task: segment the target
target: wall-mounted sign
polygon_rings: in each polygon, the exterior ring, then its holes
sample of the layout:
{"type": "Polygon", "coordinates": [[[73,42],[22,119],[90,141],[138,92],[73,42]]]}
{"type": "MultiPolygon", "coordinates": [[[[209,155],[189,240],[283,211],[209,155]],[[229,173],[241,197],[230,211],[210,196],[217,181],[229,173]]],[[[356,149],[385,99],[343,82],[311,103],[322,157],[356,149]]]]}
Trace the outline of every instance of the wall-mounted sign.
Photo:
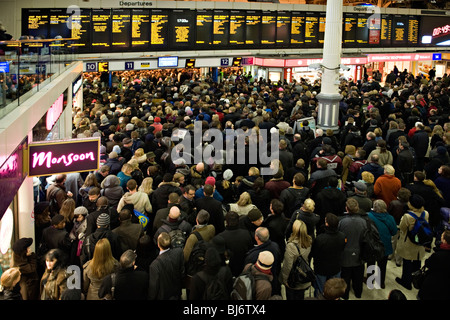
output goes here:
{"type": "Polygon", "coordinates": [[[47,112],[46,117],[46,129],[50,131],[62,113],[64,108],[64,94],[61,94],[58,98],[53,104],[47,112]]]}
{"type": "Polygon", "coordinates": [[[100,138],[87,138],[85,139],[78,139],[62,140],[50,142],[44,142],[30,143],[28,151],[28,164],[29,176],[43,176],[64,173],[77,172],[94,171],[99,168],[100,138]]]}

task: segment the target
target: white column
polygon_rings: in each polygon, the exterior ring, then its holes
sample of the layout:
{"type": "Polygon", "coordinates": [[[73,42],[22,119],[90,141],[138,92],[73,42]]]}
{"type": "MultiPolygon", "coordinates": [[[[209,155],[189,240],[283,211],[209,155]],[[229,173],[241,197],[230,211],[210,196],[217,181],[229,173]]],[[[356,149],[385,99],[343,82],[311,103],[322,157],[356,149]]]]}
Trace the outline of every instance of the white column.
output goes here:
{"type": "Polygon", "coordinates": [[[339,101],[342,100],[338,90],[339,73],[342,47],[342,27],[343,7],[342,0],[329,0],[327,2],[325,31],[324,40],[322,69],[323,73],[322,76],[321,91],[317,97],[319,102],[318,121],[317,126],[323,129],[327,129],[338,130],[339,101]]]}
{"type": "Polygon", "coordinates": [[[35,253],[35,232],[34,225],[35,227],[34,218],[34,204],[33,181],[33,177],[27,177],[22,184],[17,193],[18,201],[18,219],[16,227],[18,227],[19,238],[23,238],[25,237],[34,239],[32,246],[32,249],[35,253]]]}

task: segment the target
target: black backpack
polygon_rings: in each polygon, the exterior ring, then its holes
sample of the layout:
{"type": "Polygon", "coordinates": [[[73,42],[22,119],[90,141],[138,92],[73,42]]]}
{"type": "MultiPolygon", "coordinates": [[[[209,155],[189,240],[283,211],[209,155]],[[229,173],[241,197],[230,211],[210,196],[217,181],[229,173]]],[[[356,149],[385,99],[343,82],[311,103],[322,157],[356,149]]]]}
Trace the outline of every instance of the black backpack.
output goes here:
{"type": "Polygon", "coordinates": [[[360,258],[362,261],[372,263],[381,260],[385,254],[385,250],[384,245],[380,238],[378,230],[374,222],[369,218],[365,218],[366,222],[366,227],[362,234],[361,245],[360,258]]]}
{"type": "Polygon", "coordinates": [[[59,206],[58,202],[56,198],[56,194],[60,191],[62,191],[62,189],[57,187],[58,188],[55,188],[49,196],[49,209],[50,213],[52,216],[58,214],[60,209],[59,206]]]}
{"type": "Polygon", "coordinates": [[[198,231],[194,231],[193,234],[197,237],[197,241],[192,250],[187,263],[186,270],[187,275],[193,276],[193,275],[202,270],[205,264],[205,257],[206,251],[208,247],[206,242],[198,231]]]}
{"type": "Polygon", "coordinates": [[[270,282],[268,276],[260,274],[261,275],[254,275],[252,272],[253,265],[246,270],[241,273],[234,281],[233,288],[230,296],[231,300],[255,300],[256,296],[256,280],[266,280],[270,282]]]}
{"type": "Polygon", "coordinates": [[[162,227],[166,230],[170,237],[171,241],[171,248],[184,248],[186,240],[186,234],[182,230],[178,228],[174,229],[171,229],[169,225],[163,224],[164,225],[162,227]]]}
{"type": "Polygon", "coordinates": [[[203,296],[203,300],[229,300],[229,295],[227,294],[227,290],[224,281],[220,277],[220,272],[211,278],[211,276],[209,276],[203,271],[199,271],[198,275],[202,281],[206,283],[205,290],[203,296]]]}

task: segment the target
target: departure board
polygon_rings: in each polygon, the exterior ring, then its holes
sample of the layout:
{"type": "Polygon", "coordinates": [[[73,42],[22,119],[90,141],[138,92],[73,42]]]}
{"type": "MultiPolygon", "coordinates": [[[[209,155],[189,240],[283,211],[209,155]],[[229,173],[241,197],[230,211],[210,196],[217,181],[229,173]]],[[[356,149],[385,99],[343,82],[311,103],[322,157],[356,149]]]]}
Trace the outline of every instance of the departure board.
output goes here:
{"type": "Polygon", "coordinates": [[[245,43],[245,35],[246,37],[245,31],[246,17],[244,12],[242,11],[236,11],[232,10],[231,12],[230,10],[230,34],[229,43],[230,45],[234,45],[243,46],[245,43]]]}
{"type": "Polygon", "coordinates": [[[156,10],[152,10],[151,19],[151,47],[153,48],[160,49],[164,48],[168,46],[169,15],[168,11],[155,9],[156,10]]]}
{"type": "Polygon", "coordinates": [[[319,21],[319,17],[317,13],[313,12],[306,12],[305,15],[305,44],[309,46],[312,46],[317,44],[318,43],[319,21]]]}
{"type": "Polygon", "coordinates": [[[193,11],[189,10],[173,10],[170,16],[171,21],[170,22],[170,48],[181,48],[191,46],[194,40],[194,21],[195,19],[193,11]]]}
{"type": "Polygon", "coordinates": [[[290,42],[291,20],[291,16],[290,12],[287,12],[279,11],[277,16],[276,31],[276,42],[278,46],[282,46],[283,47],[288,46],[290,42]]]}
{"type": "Polygon", "coordinates": [[[356,41],[356,36],[357,18],[357,14],[355,13],[345,13],[344,17],[343,34],[343,43],[346,44],[354,44],[356,41]]]}
{"type": "Polygon", "coordinates": [[[72,47],[76,47],[79,52],[88,52],[92,51],[90,44],[91,40],[90,36],[91,24],[91,9],[80,9],[79,11],[71,15],[71,21],[72,25],[71,34],[71,38],[76,39],[72,45],[72,47]]]}
{"type": "Polygon", "coordinates": [[[304,13],[298,12],[292,12],[291,23],[291,31],[290,35],[291,41],[291,45],[295,45],[293,46],[304,44],[305,40],[304,33],[305,21],[305,17],[304,13]]]}
{"type": "Polygon", "coordinates": [[[369,44],[373,45],[377,45],[380,44],[381,26],[381,15],[379,14],[373,14],[369,19],[368,23],[369,29],[369,44]]]}
{"type": "Polygon", "coordinates": [[[218,46],[224,46],[228,45],[229,41],[230,19],[229,12],[224,10],[215,10],[213,18],[213,45],[218,46]]]}
{"type": "Polygon", "coordinates": [[[210,10],[197,10],[196,21],[196,44],[201,46],[206,47],[212,44],[212,39],[213,17],[213,12],[210,10]]]}
{"type": "Polygon", "coordinates": [[[24,34],[34,37],[39,37],[43,39],[48,38],[49,28],[49,14],[47,10],[41,9],[29,9],[26,13],[23,22],[23,29],[28,31],[24,34]]]}
{"type": "Polygon", "coordinates": [[[367,45],[369,41],[368,36],[369,38],[369,31],[368,20],[369,16],[365,14],[358,14],[357,21],[356,36],[356,40],[358,45],[367,45]]]}
{"type": "Polygon", "coordinates": [[[415,16],[409,16],[408,19],[408,45],[417,45],[419,42],[419,17],[415,16]]]}
{"type": "Polygon", "coordinates": [[[150,10],[146,9],[132,9],[131,26],[131,43],[132,49],[137,50],[143,50],[148,49],[150,41],[151,27],[150,14],[150,10]]]}
{"type": "Polygon", "coordinates": [[[71,38],[71,32],[67,24],[70,16],[64,9],[49,9],[49,38],[54,38],[58,36],[65,38],[71,38]]]}
{"type": "Polygon", "coordinates": [[[389,15],[381,15],[381,26],[380,41],[382,46],[389,46],[391,45],[392,35],[392,17],[389,15]]]}
{"type": "Polygon", "coordinates": [[[131,30],[131,9],[112,9],[111,12],[112,16],[111,25],[111,45],[112,49],[122,50],[130,47],[130,43],[131,36],[130,38],[131,30]]]}
{"type": "Polygon", "coordinates": [[[260,37],[261,19],[261,15],[259,11],[247,11],[246,20],[246,44],[249,45],[259,45],[260,43],[260,37]]]}
{"type": "Polygon", "coordinates": [[[407,45],[408,27],[408,17],[406,16],[395,15],[393,16],[392,29],[392,42],[391,42],[393,46],[400,46],[407,45]]]}
{"type": "Polygon", "coordinates": [[[270,12],[262,12],[261,21],[261,44],[264,45],[274,45],[276,42],[276,26],[277,18],[276,13],[270,12]]]}
{"type": "Polygon", "coordinates": [[[92,41],[91,43],[93,50],[105,51],[110,47],[111,39],[111,9],[92,9],[91,15],[92,25],[92,38],[91,36],[92,41]]]}
{"type": "Polygon", "coordinates": [[[319,18],[318,35],[318,43],[322,44],[323,46],[325,33],[326,19],[326,13],[324,12],[320,12],[319,14],[319,18]]]}

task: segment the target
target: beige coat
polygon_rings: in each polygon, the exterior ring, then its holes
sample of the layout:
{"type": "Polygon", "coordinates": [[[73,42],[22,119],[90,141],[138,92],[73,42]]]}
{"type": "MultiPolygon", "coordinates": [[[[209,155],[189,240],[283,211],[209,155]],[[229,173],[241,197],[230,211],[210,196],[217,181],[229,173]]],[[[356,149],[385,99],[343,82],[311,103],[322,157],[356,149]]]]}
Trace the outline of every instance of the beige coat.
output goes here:
{"type": "MultiPolygon", "coordinates": [[[[397,244],[396,253],[397,254],[404,259],[409,260],[422,260],[426,253],[424,247],[415,244],[410,241],[407,235],[408,230],[412,230],[414,226],[415,222],[414,218],[408,214],[404,214],[401,219],[399,225],[399,236],[397,244]]],[[[423,211],[413,211],[416,215],[420,216],[423,211]]],[[[429,220],[429,215],[427,211],[424,219],[429,220]]]]}
{"type": "Polygon", "coordinates": [[[233,211],[237,213],[238,213],[239,216],[247,215],[249,211],[250,211],[255,208],[258,208],[253,204],[249,204],[244,206],[240,206],[236,203],[232,203],[228,206],[230,206],[230,210],[228,211],[233,211]]]}
{"type": "MultiPolygon", "coordinates": [[[[104,277],[100,278],[100,279],[93,275],[91,270],[89,266],[91,261],[90,259],[83,267],[83,292],[86,297],[86,300],[101,300],[98,296],[98,291],[103,281],[103,280],[107,275],[104,277]]],[[[115,260],[115,268],[112,272],[117,272],[120,266],[119,262],[115,260]]]]}
{"type": "MultiPolygon", "coordinates": [[[[300,250],[300,252],[303,258],[307,261],[311,250],[311,246],[304,248],[300,247],[299,242],[288,242],[286,246],[282,267],[280,275],[281,279],[280,279],[283,284],[288,288],[287,282],[290,272],[294,263],[298,256],[298,247],[300,250]]],[[[311,286],[311,282],[305,284],[300,287],[290,289],[301,290],[306,289],[311,286]]]]}

